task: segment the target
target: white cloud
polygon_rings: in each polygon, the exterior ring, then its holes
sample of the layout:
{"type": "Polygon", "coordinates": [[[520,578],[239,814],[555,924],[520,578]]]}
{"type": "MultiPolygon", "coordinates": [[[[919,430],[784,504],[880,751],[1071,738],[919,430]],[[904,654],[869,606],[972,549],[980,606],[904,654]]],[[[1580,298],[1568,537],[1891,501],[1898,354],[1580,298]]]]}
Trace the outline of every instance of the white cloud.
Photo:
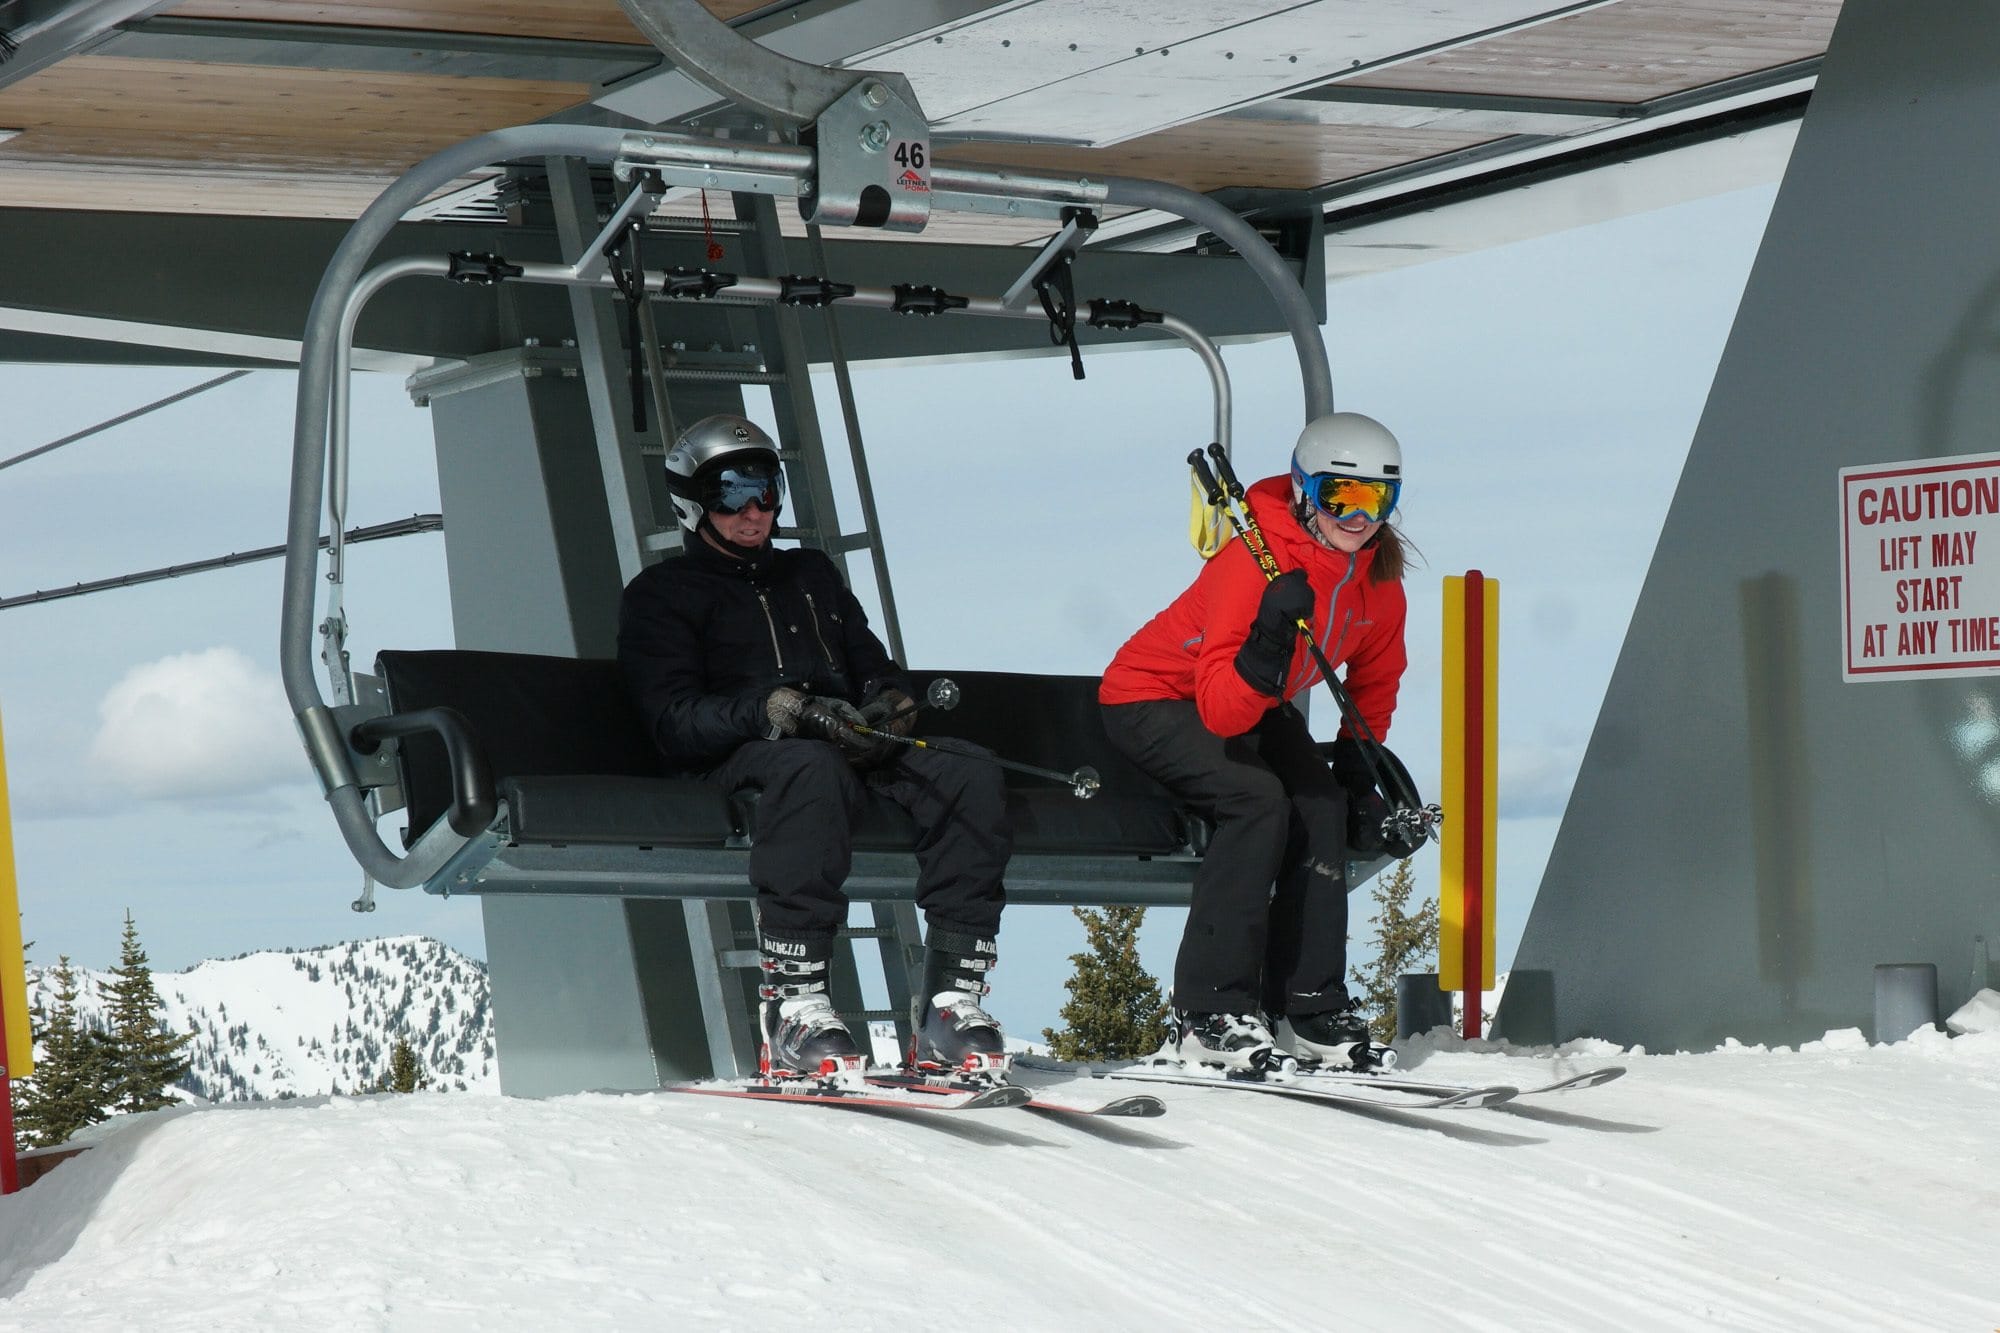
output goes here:
{"type": "Polygon", "coordinates": [[[1535,744],[1509,745],[1501,744],[1498,766],[1498,813],[1508,820],[1562,815],[1580,766],[1581,747],[1559,744],[1535,744]]]}
{"type": "Polygon", "coordinates": [[[99,705],[100,726],[90,749],[91,766],[105,779],[145,799],[214,798],[261,792],[272,786],[311,780],[279,678],[234,648],[219,647],[167,657],[134,667],[109,690],[99,705]]]}

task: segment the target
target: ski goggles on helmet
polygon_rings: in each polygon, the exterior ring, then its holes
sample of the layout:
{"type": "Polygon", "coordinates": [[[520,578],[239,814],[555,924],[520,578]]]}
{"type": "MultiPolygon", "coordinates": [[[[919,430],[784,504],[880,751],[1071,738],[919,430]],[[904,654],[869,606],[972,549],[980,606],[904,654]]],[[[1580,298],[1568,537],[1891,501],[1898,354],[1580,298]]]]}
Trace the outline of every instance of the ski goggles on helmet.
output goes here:
{"type": "Polygon", "coordinates": [[[1348,476],[1335,473],[1305,474],[1295,469],[1294,478],[1301,492],[1314,507],[1336,520],[1344,520],[1358,514],[1372,522],[1383,522],[1396,508],[1400,493],[1401,481],[1348,476]]]}
{"type": "Polygon", "coordinates": [[[754,502],[767,511],[775,511],[785,496],[785,481],[782,471],[774,465],[737,465],[720,469],[700,479],[699,498],[705,509],[732,515],[739,513],[754,502]]]}

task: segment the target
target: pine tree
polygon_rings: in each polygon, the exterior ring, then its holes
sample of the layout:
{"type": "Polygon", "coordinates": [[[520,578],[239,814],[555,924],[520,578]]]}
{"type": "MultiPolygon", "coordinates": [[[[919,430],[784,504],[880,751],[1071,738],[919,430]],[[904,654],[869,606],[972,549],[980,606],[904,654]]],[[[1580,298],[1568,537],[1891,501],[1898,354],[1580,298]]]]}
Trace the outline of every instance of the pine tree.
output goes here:
{"type": "Polygon", "coordinates": [[[120,959],[111,988],[112,1109],[121,1112],[143,1112],[176,1104],[165,1092],[186,1076],[192,1064],[184,1052],[194,1033],[172,1033],[159,1016],[162,1006],[129,909],[124,922],[120,959]]]}
{"type": "Polygon", "coordinates": [[[1391,873],[1378,879],[1372,895],[1378,909],[1374,918],[1376,957],[1367,969],[1352,968],[1349,975],[1358,988],[1357,1003],[1368,1014],[1372,1039],[1387,1044],[1396,1037],[1396,985],[1399,974],[1433,968],[1440,933],[1436,899],[1429,899],[1413,914],[1406,909],[1415,884],[1411,860],[1402,860],[1391,873]]]}
{"type": "Polygon", "coordinates": [[[77,977],[65,954],[51,974],[56,982],[55,1008],[45,1013],[38,1008],[32,1016],[39,1021],[35,1038],[41,1049],[33,1076],[20,1085],[22,1095],[16,1109],[16,1130],[30,1146],[54,1146],[64,1143],[77,1131],[109,1117],[111,1065],[107,1044],[101,1035],[83,1027],[75,1010],[80,991],[77,977]]]}
{"type": "Polygon", "coordinates": [[[390,1052],[388,1068],[376,1083],[374,1091],[408,1093],[427,1088],[431,1081],[421,1064],[415,1050],[407,1040],[399,1037],[394,1043],[390,1052]]]}
{"type": "Polygon", "coordinates": [[[1091,952],[1070,955],[1075,971],[1064,987],[1072,996],[1059,1012],[1066,1026],[1063,1030],[1045,1029],[1043,1034],[1056,1058],[1073,1061],[1135,1058],[1158,1050],[1167,1037],[1166,1010],[1157,981],[1140,966],[1136,936],[1145,916],[1145,907],[1115,906],[1100,909],[1072,908],[1085,927],[1091,952]]]}

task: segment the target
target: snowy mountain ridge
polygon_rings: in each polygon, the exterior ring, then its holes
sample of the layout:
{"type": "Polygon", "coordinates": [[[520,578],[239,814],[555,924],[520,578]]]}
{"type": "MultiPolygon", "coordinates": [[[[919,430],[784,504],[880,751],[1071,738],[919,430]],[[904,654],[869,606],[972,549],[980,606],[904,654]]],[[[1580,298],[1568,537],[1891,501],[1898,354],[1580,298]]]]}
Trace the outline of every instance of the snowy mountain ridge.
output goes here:
{"type": "MultiPolygon", "coordinates": [[[[499,1091],[487,974],[482,963],[426,937],[408,936],[348,942],[311,949],[260,952],[200,963],[180,973],[153,972],[164,1020],[172,1030],[197,1034],[187,1050],[193,1065],[183,1087],[194,1096],[213,1101],[267,1100],[369,1090],[386,1069],[396,1039],[408,1040],[438,1091],[499,1091]]],[[[85,1026],[107,1028],[113,973],[72,967],[79,991],[77,1010],[85,1026]]],[[[53,969],[45,966],[29,970],[29,1005],[45,1011],[55,1006],[53,969]]]]}

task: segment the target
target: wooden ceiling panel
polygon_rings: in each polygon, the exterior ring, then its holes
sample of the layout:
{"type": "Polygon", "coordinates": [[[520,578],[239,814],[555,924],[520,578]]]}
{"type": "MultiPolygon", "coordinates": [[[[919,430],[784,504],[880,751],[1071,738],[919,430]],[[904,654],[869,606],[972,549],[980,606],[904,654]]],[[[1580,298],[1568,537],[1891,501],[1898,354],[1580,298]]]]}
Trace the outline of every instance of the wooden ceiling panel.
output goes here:
{"type": "MultiPolygon", "coordinates": [[[[627,43],[648,45],[613,0],[411,0],[348,0],[344,3],[318,3],[307,0],[188,0],[168,12],[174,17],[304,23],[627,43]]],[[[701,0],[706,9],[727,21],[765,6],[769,0],[701,0]]]]}
{"type": "Polygon", "coordinates": [[[1233,186],[1307,190],[1485,142],[1492,136],[1423,129],[1311,125],[1250,121],[1213,120],[1146,135],[1103,150],[1044,145],[960,144],[939,149],[941,159],[954,165],[1006,167],[1087,175],[1117,174],[1163,180],[1202,193],[1233,186]]]}
{"type": "Polygon", "coordinates": [[[582,85],[505,79],[464,79],[74,56],[0,92],[0,123],[25,132],[0,146],[0,163],[96,165],[166,163],[223,169],[290,166],[303,173],[334,171],[393,177],[435,150],[493,128],[532,121],[580,101],[587,91],[582,85]]]}
{"type": "Polygon", "coordinates": [[[1607,6],[1343,82],[1354,86],[1634,103],[1824,54],[1841,0],[1759,0],[1624,0],[1607,6]]]}

